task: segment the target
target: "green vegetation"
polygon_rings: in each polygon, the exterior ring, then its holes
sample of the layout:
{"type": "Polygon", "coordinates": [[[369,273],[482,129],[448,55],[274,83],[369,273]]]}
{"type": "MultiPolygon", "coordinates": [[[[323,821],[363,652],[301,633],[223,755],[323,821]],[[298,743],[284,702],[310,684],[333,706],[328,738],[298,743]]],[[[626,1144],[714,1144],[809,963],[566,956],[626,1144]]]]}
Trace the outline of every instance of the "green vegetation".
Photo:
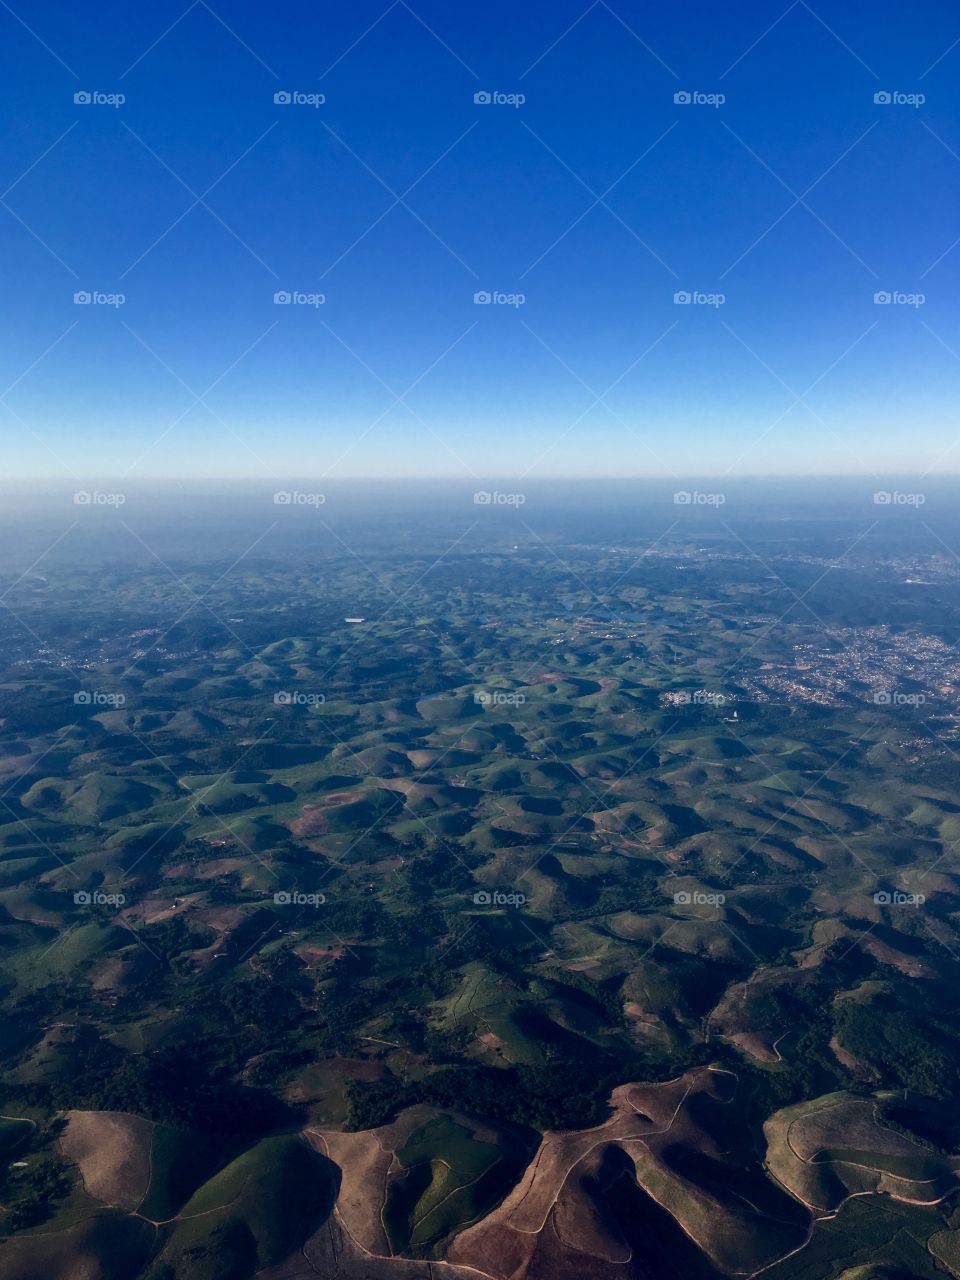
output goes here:
{"type": "Polygon", "coordinates": [[[228,1280],[279,1262],[301,1243],[329,1213],[335,1189],[330,1166],[297,1137],[266,1138],[205,1182],[183,1206],[160,1254],[155,1275],[187,1280],[199,1275],[204,1280],[228,1280]]]}
{"type": "MultiPolygon", "coordinates": [[[[442,1260],[510,1198],[544,1133],[571,1135],[620,1115],[612,1092],[632,1082],[649,1088],[635,1114],[664,1137],[641,1161],[637,1137],[574,1165],[550,1228],[602,1239],[611,1258],[630,1245],[639,1272],[716,1280],[718,1264],[749,1242],[772,1280],[932,1273],[934,1257],[951,1266],[960,1045],[955,1016],[960,820],[953,695],[950,649],[960,598],[940,559],[917,567],[901,544],[866,545],[840,578],[831,567],[842,549],[821,525],[756,519],[754,557],[733,535],[682,526],[655,549],[620,527],[591,532],[566,515],[542,542],[502,530],[457,544],[461,529],[424,519],[422,541],[372,527],[359,536],[371,573],[331,542],[238,564],[195,548],[176,565],[182,593],[159,564],[50,565],[43,578],[3,578],[13,611],[0,616],[0,1083],[0,1279],[69,1274],[71,1251],[87,1250],[110,1280],[246,1280],[304,1248],[319,1275],[344,1239],[322,1233],[342,1179],[358,1178],[343,1203],[373,1204],[368,1256],[442,1260]],[[122,1113],[156,1123],[137,1196],[97,1196],[59,1146],[63,1115],[70,1110],[122,1113]],[[837,1214],[821,1221],[768,1175],[766,1127],[840,1094],[850,1109],[795,1179],[837,1214]],[[921,687],[914,651],[926,654],[928,705],[876,702],[879,689],[921,687]],[[900,1186],[930,1170],[940,1200],[922,1209],[900,1186]],[[701,1082],[685,1103],[658,1103],[684,1074],[701,1082]],[[123,695],[122,703],[73,699],[82,686],[123,695]],[[936,593],[908,589],[906,575],[937,577],[936,593]],[[776,1251],[810,1236],[785,1262],[776,1251]]],[[[537,1254],[538,1273],[564,1275],[556,1255],[537,1254]]]]}
{"type": "Polygon", "coordinates": [[[384,1222],[394,1251],[434,1257],[441,1256],[442,1242],[457,1228],[482,1216],[500,1199],[519,1173],[518,1156],[529,1156],[531,1148],[521,1146],[513,1136],[500,1131],[497,1141],[481,1140],[472,1132],[445,1114],[432,1119],[415,1131],[395,1154],[404,1171],[390,1180],[384,1211],[384,1222]]]}
{"type": "Polygon", "coordinates": [[[839,1041],[855,1058],[869,1066],[884,1083],[940,1100],[955,1098],[960,1090],[960,1030],[953,1019],[932,1014],[923,996],[911,993],[909,1006],[887,994],[869,1003],[843,1001],[838,1007],[835,1021],[839,1041]]]}

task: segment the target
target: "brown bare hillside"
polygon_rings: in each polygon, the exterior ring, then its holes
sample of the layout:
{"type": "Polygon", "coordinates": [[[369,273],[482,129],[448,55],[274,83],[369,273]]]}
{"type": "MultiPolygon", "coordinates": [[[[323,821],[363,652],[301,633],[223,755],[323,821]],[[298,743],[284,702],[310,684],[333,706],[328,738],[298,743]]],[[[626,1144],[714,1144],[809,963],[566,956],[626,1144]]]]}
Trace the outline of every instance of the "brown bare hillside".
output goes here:
{"type": "Polygon", "coordinates": [[[63,1157],[78,1164],[86,1191],[104,1204],[132,1210],[137,1208],[146,1193],[150,1177],[150,1155],[154,1125],[144,1119],[123,1113],[100,1111],[69,1111],[67,1115],[67,1126],[60,1140],[63,1157]]]}

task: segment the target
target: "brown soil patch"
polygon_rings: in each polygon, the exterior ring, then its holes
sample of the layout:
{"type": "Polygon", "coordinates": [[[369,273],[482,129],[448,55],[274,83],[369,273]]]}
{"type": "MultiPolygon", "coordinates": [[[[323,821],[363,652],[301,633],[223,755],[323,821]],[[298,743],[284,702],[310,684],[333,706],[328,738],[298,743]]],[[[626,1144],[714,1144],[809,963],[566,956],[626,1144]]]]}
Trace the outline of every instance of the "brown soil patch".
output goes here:
{"type": "Polygon", "coordinates": [[[330,1059],[330,1069],[340,1075],[345,1075],[351,1078],[367,1082],[381,1079],[385,1074],[384,1069],[379,1063],[360,1058],[338,1058],[330,1059]]]}
{"type": "Polygon", "coordinates": [[[372,863],[368,865],[367,869],[370,873],[389,872],[399,869],[404,863],[404,858],[400,856],[396,856],[372,863]]]}
{"type": "Polygon", "coordinates": [[[380,1210],[385,1201],[387,1174],[393,1161],[393,1150],[383,1150],[376,1130],[348,1133],[309,1130],[308,1136],[312,1143],[340,1167],[342,1179],[335,1211],[344,1228],[361,1248],[375,1254],[390,1255],[390,1247],[380,1217],[380,1210]]]}
{"type": "Polygon", "coordinates": [[[780,1055],[774,1050],[772,1045],[761,1034],[751,1031],[743,1031],[729,1034],[724,1037],[749,1056],[762,1063],[777,1063],[780,1059],[780,1055]]]}
{"type": "Polygon", "coordinates": [[[94,973],[90,983],[94,991],[100,991],[116,989],[122,984],[125,971],[124,957],[114,956],[105,961],[94,973]]]}
{"type": "Polygon", "coordinates": [[[293,820],[287,824],[292,833],[302,837],[310,837],[325,834],[329,831],[329,824],[325,813],[331,809],[355,803],[363,798],[365,792],[359,788],[330,794],[320,802],[304,805],[300,818],[293,820]]]}
{"type": "Polygon", "coordinates": [[[365,793],[363,789],[356,788],[353,789],[332,793],[325,797],[322,803],[322,807],[329,808],[338,807],[355,803],[363,799],[365,793]]]}
{"type": "Polygon", "coordinates": [[[601,1176],[604,1148],[600,1147],[589,1154],[575,1170],[571,1170],[560,1192],[553,1216],[553,1224],[560,1241],[569,1249],[611,1263],[623,1265],[630,1261],[632,1250],[610,1216],[603,1214],[595,1199],[583,1193],[580,1184],[585,1177],[595,1182],[601,1176]]]}
{"type": "Polygon", "coordinates": [[[228,906],[217,906],[203,909],[195,913],[194,917],[197,923],[207,926],[220,932],[225,933],[233,929],[243,920],[244,914],[240,908],[228,906]]]}
{"type": "Polygon", "coordinates": [[[381,790],[399,792],[408,797],[411,793],[420,792],[427,794],[435,788],[421,787],[415,779],[411,779],[399,777],[392,777],[388,779],[380,777],[375,777],[370,780],[381,790]]]}
{"type": "Polygon", "coordinates": [[[150,1157],[154,1125],[150,1122],[126,1113],[99,1111],[68,1111],[66,1128],[60,1139],[60,1146],[65,1159],[76,1163],[79,1167],[85,1190],[92,1196],[107,1205],[133,1210],[142,1202],[148,1188],[151,1170],[150,1157]]]}
{"type": "Polygon", "coordinates": [[[16,755],[0,756],[0,773],[15,773],[19,776],[25,776],[34,762],[38,760],[40,753],[32,752],[21,756],[16,755]]]}
{"type": "Polygon", "coordinates": [[[894,948],[871,936],[864,942],[864,949],[882,963],[888,964],[898,969],[907,976],[913,978],[932,978],[934,974],[930,967],[921,961],[894,948]]]}
{"type": "Polygon", "coordinates": [[[114,991],[118,993],[142,978],[147,970],[156,965],[156,960],[142,947],[130,947],[122,953],[109,956],[92,970],[91,983],[93,990],[100,992],[114,991]]]}
{"type": "Polygon", "coordinates": [[[835,1035],[829,1040],[829,1047],[840,1064],[853,1074],[862,1075],[862,1069],[856,1059],[846,1050],[841,1046],[835,1035]]]}
{"type": "Polygon", "coordinates": [[[214,859],[196,864],[182,862],[168,867],[163,873],[165,879],[188,879],[211,880],[235,872],[245,873],[248,869],[248,860],[238,857],[214,859]]]}
{"type": "Polygon", "coordinates": [[[294,947],[294,953],[302,959],[310,969],[330,961],[342,958],[346,953],[346,948],[341,945],[333,945],[329,947],[318,946],[307,944],[303,944],[294,947]]]}
{"type": "Polygon", "coordinates": [[[314,836],[328,833],[329,823],[321,807],[314,805],[305,805],[300,818],[292,821],[288,825],[292,833],[299,836],[314,836]]]}
{"type": "Polygon", "coordinates": [[[120,912],[121,918],[131,922],[149,925],[169,918],[188,910],[196,900],[196,894],[189,897],[184,897],[173,900],[169,898],[147,898],[134,906],[120,912]]]}

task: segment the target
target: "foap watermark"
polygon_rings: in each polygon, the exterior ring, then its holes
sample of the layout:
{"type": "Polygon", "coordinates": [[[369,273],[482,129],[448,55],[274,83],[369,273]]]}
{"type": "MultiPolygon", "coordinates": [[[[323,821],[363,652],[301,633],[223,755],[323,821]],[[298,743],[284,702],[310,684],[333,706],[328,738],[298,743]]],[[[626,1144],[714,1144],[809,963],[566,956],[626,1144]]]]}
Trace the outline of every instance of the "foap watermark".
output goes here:
{"type": "Polygon", "coordinates": [[[276,290],[273,296],[274,305],[311,307],[316,309],[326,304],[325,294],[318,292],[309,292],[297,290],[276,290]]]}
{"type": "Polygon", "coordinates": [[[874,105],[884,105],[907,106],[918,108],[926,103],[926,95],[918,92],[908,93],[901,91],[876,91],[873,96],[874,105]]]}
{"type": "Polygon", "coordinates": [[[906,292],[898,290],[880,290],[873,293],[873,300],[875,305],[907,306],[916,309],[924,305],[926,301],[926,295],[921,292],[906,292]]]}
{"type": "Polygon", "coordinates": [[[720,692],[701,688],[694,690],[680,690],[668,691],[662,695],[663,705],[676,706],[703,705],[717,707],[724,706],[728,700],[727,695],[720,692]]]}
{"type": "Polygon", "coordinates": [[[73,704],[78,705],[118,708],[124,706],[126,702],[126,694],[94,690],[80,690],[73,694],[73,704]]]}
{"type": "Polygon", "coordinates": [[[725,494],[696,491],[676,491],[673,496],[674,505],[708,506],[717,507],[725,505],[726,499],[725,494]]]}
{"type": "Polygon", "coordinates": [[[273,703],[277,706],[316,706],[323,705],[326,701],[325,695],[321,693],[295,690],[291,691],[281,691],[273,694],[273,703]]]}
{"type": "Polygon", "coordinates": [[[273,893],[273,901],[276,905],[291,906],[317,906],[325,904],[326,898],[323,893],[315,892],[303,892],[299,890],[280,890],[273,893]]]}
{"type": "Polygon", "coordinates": [[[316,109],[325,104],[326,100],[326,94],[319,92],[304,92],[297,90],[290,91],[278,91],[273,94],[273,101],[275,105],[309,106],[316,109]]]}
{"type": "Polygon", "coordinates": [[[520,292],[510,293],[494,290],[495,291],[480,290],[473,293],[473,301],[475,305],[509,306],[516,309],[525,304],[526,300],[526,295],[520,292]]]}
{"type": "Polygon", "coordinates": [[[878,691],[873,694],[873,701],[875,706],[899,706],[918,707],[923,705],[927,702],[926,695],[920,693],[906,693],[895,691],[878,691]]]}
{"type": "Polygon", "coordinates": [[[124,893],[108,893],[98,890],[78,890],[73,895],[73,901],[75,905],[84,906],[108,906],[116,908],[125,905],[126,899],[124,893]]]}
{"type": "Polygon", "coordinates": [[[673,101],[675,105],[686,105],[707,106],[718,108],[726,102],[726,95],[720,92],[708,93],[700,91],[676,91],[673,95],[673,101]]]}
{"type": "Polygon", "coordinates": [[[526,503],[526,495],[518,493],[509,493],[497,491],[476,491],[473,496],[473,504],[478,505],[507,506],[521,507],[526,503]]]}
{"type": "Polygon", "coordinates": [[[81,290],[73,292],[73,305],[109,306],[116,309],[124,305],[127,299],[125,294],[121,292],[107,292],[96,290],[81,290]]]}
{"type": "Polygon", "coordinates": [[[276,491],[273,495],[273,501],[274,505],[319,507],[325,504],[326,499],[323,493],[295,491],[276,491]]]}
{"type": "Polygon", "coordinates": [[[691,291],[685,290],[674,291],[673,300],[675,305],[712,306],[716,309],[725,304],[727,296],[720,292],[707,292],[696,290],[691,291]]]}
{"type": "Polygon", "coordinates": [[[507,93],[500,91],[478,91],[473,94],[473,104],[484,106],[490,105],[499,106],[509,106],[518,108],[525,104],[527,100],[526,95],[520,92],[513,92],[507,93]]]}
{"type": "Polygon", "coordinates": [[[121,493],[100,492],[96,491],[76,491],[73,495],[73,501],[74,505],[119,507],[124,505],[127,497],[121,493]]]}
{"type": "Polygon", "coordinates": [[[480,690],[474,693],[474,703],[481,706],[516,706],[523,705],[526,701],[526,696],[522,694],[496,690],[492,691],[480,690]]]}
{"type": "Polygon", "coordinates": [[[878,905],[909,906],[919,906],[925,904],[926,896],[921,893],[908,893],[898,890],[879,890],[873,894],[873,902],[878,905]]]}
{"type": "Polygon", "coordinates": [[[696,890],[694,891],[678,891],[674,893],[673,898],[675,905],[685,906],[690,905],[722,906],[726,900],[726,896],[722,893],[706,893],[702,891],[696,890]]]}
{"type": "Polygon", "coordinates": [[[895,490],[896,491],[878,491],[873,494],[873,501],[874,505],[895,506],[906,506],[919,507],[925,505],[926,495],[922,493],[914,493],[895,490]]]}
{"type": "Polygon", "coordinates": [[[527,901],[525,894],[514,892],[506,892],[498,890],[478,890],[473,895],[473,904],[480,906],[497,906],[522,907],[527,901]]]}
{"type": "Polygon", "coordinates": [[[120,92],[106,92],[95,90],[93,91],[78,91],[73,94],[73,101],[75,105],[109,106],[117,109],[126,103],[126,95],[120,92]]]}

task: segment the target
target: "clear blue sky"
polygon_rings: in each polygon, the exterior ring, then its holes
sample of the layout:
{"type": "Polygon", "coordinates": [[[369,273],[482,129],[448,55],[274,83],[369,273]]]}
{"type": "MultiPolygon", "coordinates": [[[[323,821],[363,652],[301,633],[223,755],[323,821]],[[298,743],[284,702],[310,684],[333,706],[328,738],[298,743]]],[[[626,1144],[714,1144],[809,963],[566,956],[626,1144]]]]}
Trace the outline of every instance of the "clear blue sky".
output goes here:
{"type": "Polygon", "coordinates": [[[542,4],[385,0],[248,2],[15,0],[0,7],[2,133],[0,419],[3,473],[15,477],[568,476],[958,471],[958,281],[960,266],[960,8],[943,0],[736,4],[562,0],[542,4]],[[274,304],[275,291],[325,295],[322,306],[274,304]],[[476,291],[526,295],[523,305],[474,304],[476,291]],[[874,303],[877,291],[926,295],[923,305],[874,303]],[[74,303],[78,291],[126,295],[123,305],[74,303]],[[675,292],[725,295],[723,305],[674,303],[675,292]],[[322,106],[274,103],[281,92],[326,96],[322,106]],[[477,92],[526,96],[523,104],[474,102],[477,92]],[[924,94],[926,102],[875,103],[875,93],[924,94]],[[674,102],[680,92],[726,96],[723,104],[674,102]],[[125,103],[74,103],[75,93],[125,96],[125,103]]]}

